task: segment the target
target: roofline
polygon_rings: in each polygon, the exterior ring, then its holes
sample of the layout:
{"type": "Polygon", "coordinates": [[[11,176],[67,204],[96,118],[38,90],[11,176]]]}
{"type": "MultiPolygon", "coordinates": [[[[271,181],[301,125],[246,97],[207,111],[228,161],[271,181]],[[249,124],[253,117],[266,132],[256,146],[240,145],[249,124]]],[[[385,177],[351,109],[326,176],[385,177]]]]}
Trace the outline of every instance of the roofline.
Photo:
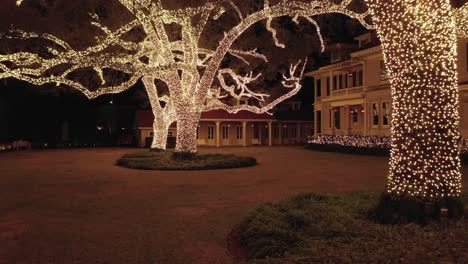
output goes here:
{"type": "Polygon", "coordinates": [[[227,121],[240,122],[246,122],[250,121],[263,122],[269,122],[276,121],[276,119],[200,119],[200,122],[207,121],[224,121],[229,122],[227,121]]]}
{"type": "Polygon", "coordinates": [[[358,58],[362,56],[378,54],[378,53],[382,53],[382,46],[380,45],[365,49],[351,53],[351,57],[354,58],[358,58]]]}
{"type": "MultiPolygon", "coordinates": [[[[261,120],[255,121],[260,122],[269,122],[286,123],[294,123],[301,122],[308,123],[312,123],[315,121],[311,120],[267,120],[269,121],[261,120]]],[[[153,127],[136,127],[136,129],[153,129],[153,127]]],[[[211,120],[199,120],[202,121],[213,121],[211,120]]],[[[227,121],[232,121],[230,120],[224,120],[227,121]]]]}
{"type": "Polygon", "coordinates": [[[306,73],[303,75],[310,77],[314,77],[312,76],[320,73],[325,72],[326,72],[334,68],[339,69],[354,66],[364,63],[360,60],[356,59],[351,59],[342,62],[331,64],[321,67],[318,69],[317,70],[306,73]]]}
{"type": "Polygon", "coordinates": [[[373,47],[358,51],[350,53],[351,59],[337,63],[329,64],[318,69],[317,70],[306,73],[305,76],[309,77],[313,77],[313,76],[322,72],[328,71],[334,68],[338,69],[357,65],[363,63],[361,59],[360,58],[367,55],[371,55],[376,54],[380,52],[381,54],[382,50],[381,44],[373,47]]]}

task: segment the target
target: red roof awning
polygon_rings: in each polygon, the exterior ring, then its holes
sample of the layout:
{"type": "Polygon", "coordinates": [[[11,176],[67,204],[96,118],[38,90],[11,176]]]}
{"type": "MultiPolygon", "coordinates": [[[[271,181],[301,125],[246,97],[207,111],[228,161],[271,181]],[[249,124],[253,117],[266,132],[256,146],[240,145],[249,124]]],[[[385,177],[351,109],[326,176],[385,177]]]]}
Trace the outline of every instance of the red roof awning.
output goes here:
{"type": "Polygon", "coordinates": [[[212,110],[214,111],[203,112],[201,115],[201,120],[214,120],[212,119],[221,120],[271,120],[275,120],[275,117],[266,113],[262,114],[258,114],[247,111],[240,111],[235,114],[231,114],[224,110],[212,110]]]}
{"type": "MultiPolygon", "coordinates": [[[[209,120],[230,121],[234,120],[245,121],[272,121],[276,120],[274,116],[265,113],[263,114],[257,114],[247,111],[240,111],[235,114],[231,114],[224,110],[212,110],[214,111],[203,112],[201,115],[201,120],[199,121],[209,120]]],[[[136,127],[153,127],[154,116],[152,111],[140,110],[136,112],[136,127]]]]}

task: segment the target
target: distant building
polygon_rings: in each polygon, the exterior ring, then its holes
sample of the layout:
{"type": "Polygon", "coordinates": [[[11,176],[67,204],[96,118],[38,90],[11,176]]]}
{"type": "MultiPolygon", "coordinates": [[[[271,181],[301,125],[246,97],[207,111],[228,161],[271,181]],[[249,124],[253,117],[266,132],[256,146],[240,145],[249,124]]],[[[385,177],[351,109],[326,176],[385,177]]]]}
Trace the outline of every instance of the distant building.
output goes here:
{"type": "MultiPolygon", "coordinates": [[[[303,144],[307,142],[307,138],[313,135],[313,125],[312,114],[301,110],[301,103],[296,101],[290,101],[281,105],[275,111],[275,115],[265,114],[256,114],[246,111],[241,111],[235,114],[230,114],[223,110],[217,110],[202,113],[201,118],[197,132],[197,141],[199,146],[211,146],[215,147],[230,146],[243,146],[262,145],[266,146],[294,144],[303,144]]],[[[151,142],[153,135],[153,128],[152,128],[154,117],[151,111],[136,111],[136,128],[139,147],[148,147],[151,142]]],[[[175,123],[169,128],[169,137],[175,137],[177,133],[177,124],[175,123]]],[[[248,101],[243,101],[238,104],[248,104],[248,101]]]]}
{"type": "MultiPolygon", "coordinates": [[[[358,45],[352,48],[348,45],[334,45],[331,49],[331,63],[305,75],[314,78],[315,86],[315,95],[314,112],[315,117],[314,127],[315,135],[370,135],[383,136],[390,135],[391,113],[391,92],[389,78],[385,66],[381,47],[374,33],[369,33],[356,38],[358,45]],[[340,47],[344,47],[347,51],[354,50],[346,55],[340,47]]],[[[463,137],[468,138],[468,38],[459,39],[458,54],[459,85],[461,122],[460,131],[463,137]]]]}

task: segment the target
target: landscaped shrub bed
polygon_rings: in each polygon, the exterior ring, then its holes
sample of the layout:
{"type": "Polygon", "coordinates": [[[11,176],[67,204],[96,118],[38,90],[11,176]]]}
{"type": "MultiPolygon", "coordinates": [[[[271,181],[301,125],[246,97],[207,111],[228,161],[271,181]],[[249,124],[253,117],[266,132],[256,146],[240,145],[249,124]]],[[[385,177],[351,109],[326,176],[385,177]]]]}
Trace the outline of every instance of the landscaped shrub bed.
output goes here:
{"type": "Polygon", "coordinates": [[[144,152],[140,152],[127,154],[117,161],[117,165],[133,169],[150,170],[209,170],[218,169],[239,168],[253,166],[257,164],[256,158],[246,157],[228,154],[221,154],[187,155],[183,157],[185,155],[174,155],[174,152],[170,151],[146,151],[144,152]]]}
{"type": "MultiPolygon", "coordinates": [[[[306,144],[305,148],[311,150],[326,152],[333,152],[351,154],[381,156],[390,156],[390,138],[383,136],[348,136],[326,135],[321,135],[310,140],[308,144],[306,144]]],[[[460,143],[461,159],[463,165],[468,165],[468,139],[461,139],[460,143]]]]}
{"type": "Polygon", "coordinates": [[[327,152],[333,152],[353,154],[364,155],[387,156],[389,156],[390,153],[389,149],[377,147],[365,147],[347,146],[335,144],[318,144],[310,143],[305,146],[306,149],[327,152]]]}
{"type": "MultiPolygon", "coordinates": [[[[431,222],[425,226],[416,224],[386,225],[379,224],[369,219],[370,212],[376,207],[380,193],[355,193],[335,195],[323,195],[311,193],[305,193],[277,203],[270,203],[263,205],[251,212],[238,228],[240,244],[248,253],[248,258],[259,263],[411,263],[468,263],[468,246],[468,213],[465,208],[465,218],[459,221],[445,219],[431,222]]],[[[463,202],[468,203],[468,196],[463,196],[463,202]]]]}

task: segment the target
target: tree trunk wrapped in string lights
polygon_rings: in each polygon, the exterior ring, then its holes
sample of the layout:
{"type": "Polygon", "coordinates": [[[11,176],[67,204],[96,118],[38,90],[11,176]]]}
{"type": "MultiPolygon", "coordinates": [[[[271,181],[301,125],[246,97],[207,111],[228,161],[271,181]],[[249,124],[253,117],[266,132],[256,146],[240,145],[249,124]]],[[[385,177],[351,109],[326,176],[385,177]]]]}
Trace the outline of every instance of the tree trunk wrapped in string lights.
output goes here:
{"type": "Polygon", "coordinates": [[[142,80],[148,94],[153,112],[154,117],[153,126],[153,141],[151,147],[153,149],[165,150],[166,148],[168,133],[169,128],[176,119],[175,112],[172,105],[172,101],[170,99],[167,95],[161,96],[158,95],[157,87],[154,82],[154,77],[143,77],[142,80]],[[160,104],[163,103],[164,107],[160,104]]]}
{"type": "MultiPolygon", "coordinates": [[[[436,202],[436,211],[440,212],[441,207],[451,207],[445,202],[457,198],[461,192],[461,179],[459,149],[460,134],[459,133],[458,92],[456,58],[457,32],[455,20],[449,0],[424,1],[420,0],[368,0],[374,23],[382,43],[385,62],[391,76],[390,82],[393,101],[391,136],[391,152],[390,169],[387,185],[388,202],[392,203],[401,210],[405,211],[400,202],[415,199],[424,202],[436,202]]],[[[406,217],[412,214],[418,215],[414,208],[407,212],[397,212],[406,217]]],[[[450,214],[460,214],[460,208],[452,208],[450,214]]],[[[422,202],[418,210],[424,211],[422,202]]]]}
{"type": "MultiPolygon", "coordinates": [[[[165,148],[163,141],[166,132],[158,131],[167,128],[171,121],[177,121],[177,137],[176,152],[197,153],[196,132],[201,113],[205,110],[224,109],[232,113],[244,110],[259,113],[267,112],[280,102],[297,94],[301,87],[300,82],[306,62],[291,66],[289,73],[284,75],[284,86],[288,91],[277,99],[267,99],[269,95],[256,93],[246,85],[255,80],[252,74],[242,76],[229,69],[219,69],[227,53],[247,63],[249,58],[267,61],[266,57],[255,50],[239,50],[232,47],[235,41],[248,29],[258,22],[265,21],[277,47],[286,47],[280,41],[272,24],[274,18],[290,15],[297,24],[301,18],[315,26],[319,35],[321,31],[312,16],[330,13],[340,13],[357,19],[364,25],[370,27],[366,20],[368,13],[353,12],[349,7],[351,1],[347,0],[339,4],[329,1],[281,1],[272,5],[265,0],[263,8],[246,15],[230,0],[212,0],[199,7],[192,7],[174,10],[165,9],[160,0],[118,0],[134,16],[134,20],[113,31],[106,26],[97,15],[93,15],[92,24],[103,32],[95,46],[82,50],[74,50],[71,45],[55,36],[45,34],[41,35],[16,30],[4,37],[23,39],[45,39],[49,42],[48,53],[44,56],[28,52],[0,55],[0,78],[12,77],[38,85],[53,83],[65,85],[79,90],[91,99],[104,94],[121,92],[131,87],[143,77],[155,116],[155,138],[152,147],[165,148]],[[230,10],[236,15],[237,25],[227,29],[216,49],[212,50],[201,47],[200,41],[208,23],[217,20],[230,10]],[[99,77],[99,87],[91,89],[75,78],[78,72],[87,72],[99,77]],[[258,100],[259,107],[245,105],[235,106],[226,103],[225,96],[237,98],[242,96],[258,100]],[[143,29],[145,36],[140,42],[129,41],[126,37],[133,29],[143,29]],[[154,83],[156,79],[165,82],[169,90],[167,94],[159,95],[154,83]],[[180,37],[173,39],[167,29],[167,25],[177,24],[181,29],[180,37]],[[236,86],[227,85],[223,78],[230,78],[236,81],[236,86]],[[222,87],[212,92],[213,84],[219,79],[222,87]],[[117,82],[111,75],[121,75],[117,82]]],[[[320,40],[324,48],[323,40],[320,36],[320,40]]],[[[18,6],[23,1],[17,1],[18,6]]]]}

